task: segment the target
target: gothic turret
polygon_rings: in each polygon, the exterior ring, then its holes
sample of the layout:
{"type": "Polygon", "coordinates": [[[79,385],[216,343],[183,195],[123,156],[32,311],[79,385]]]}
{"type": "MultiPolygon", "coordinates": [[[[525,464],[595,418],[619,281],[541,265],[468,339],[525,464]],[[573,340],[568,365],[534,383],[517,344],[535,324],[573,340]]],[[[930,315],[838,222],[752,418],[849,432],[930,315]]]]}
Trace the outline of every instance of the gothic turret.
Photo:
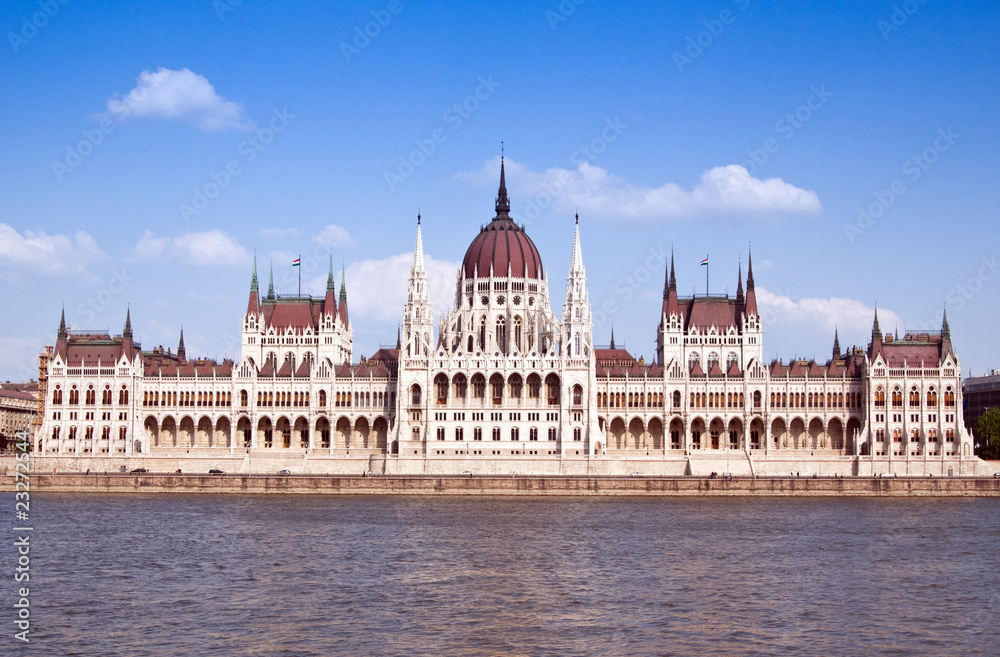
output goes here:
{"type": "Polygon", "coordinates": [[[583,262],[580,240],[579,217],[577,213],[575,222],[573,247],[567,280],[566,297],[562,318],[565,354],[575,357],[588,357],[592,353],[591,342],[592,325],[586,274],[583,262]]]}

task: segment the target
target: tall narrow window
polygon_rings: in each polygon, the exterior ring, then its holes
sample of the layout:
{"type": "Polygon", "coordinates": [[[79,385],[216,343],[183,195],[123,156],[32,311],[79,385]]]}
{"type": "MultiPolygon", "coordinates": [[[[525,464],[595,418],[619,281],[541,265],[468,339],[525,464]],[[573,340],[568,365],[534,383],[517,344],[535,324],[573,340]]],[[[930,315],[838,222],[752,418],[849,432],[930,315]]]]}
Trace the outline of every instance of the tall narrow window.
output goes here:
{"type": "Polygon", "coordinates": [[[497,348],[503,353],[507,353],[506,340],[506,323],[504,318],[500,317],[497,321],[496,330],[496,340],[497,348]]]}

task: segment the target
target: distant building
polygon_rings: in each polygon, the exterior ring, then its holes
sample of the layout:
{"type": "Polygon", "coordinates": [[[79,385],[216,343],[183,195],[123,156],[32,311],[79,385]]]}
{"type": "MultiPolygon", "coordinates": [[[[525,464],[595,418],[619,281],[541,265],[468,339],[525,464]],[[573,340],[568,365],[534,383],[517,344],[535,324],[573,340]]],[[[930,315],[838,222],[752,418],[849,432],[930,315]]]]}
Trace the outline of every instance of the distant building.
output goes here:
{"type": "Polygon", "coordinates": [[[966,428],[971,432],[979,418],[990,408],[1000,408],[1000,369],[993,369],[988,376],[976,377],[970,377],[964,380],[963,386],[964,408],[964,419],[966,428]]]}
{"type": "Polygon", "coordinates": [[[30,432],[33,419],[35,419],[38,401],[35,395],[23,389],[9,389],[13,386],[6,386],[0,387],[0,451],[12,449],[17,432],[30,432]]]}

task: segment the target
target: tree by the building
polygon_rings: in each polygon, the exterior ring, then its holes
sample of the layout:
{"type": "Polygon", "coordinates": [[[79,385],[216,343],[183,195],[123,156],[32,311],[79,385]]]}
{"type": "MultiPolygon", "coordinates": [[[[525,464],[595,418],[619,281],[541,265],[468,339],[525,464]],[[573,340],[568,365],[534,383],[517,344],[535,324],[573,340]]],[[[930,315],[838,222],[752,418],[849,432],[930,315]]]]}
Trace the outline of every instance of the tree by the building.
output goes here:
{"type": "Polygon", "coordinates": [[[974,435],[976,452],[981,458],[989,460],[1000,460],[1000,408],[990,408],[978,419],[974,427],[974,435]]]}

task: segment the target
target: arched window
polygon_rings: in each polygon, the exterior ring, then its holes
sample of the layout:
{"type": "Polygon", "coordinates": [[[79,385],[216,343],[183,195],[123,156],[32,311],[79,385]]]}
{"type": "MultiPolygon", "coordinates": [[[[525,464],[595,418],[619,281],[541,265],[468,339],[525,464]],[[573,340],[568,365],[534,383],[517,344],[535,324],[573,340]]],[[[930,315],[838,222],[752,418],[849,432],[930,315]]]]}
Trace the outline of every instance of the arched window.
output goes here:
{"type": "Polygon", "coordinates": [[[549,374],[546,378],[545,383],[547,400],[549,405],[559,405],[559,391],[560,385],[559,378],[554,374],[549,374]]]}
{"type": "Polygon", "coordinates": [[[933,387],[928,390],[926,397],[927,397],[927,406],[932,407],[937,407],[937,392],[933,387]]]}
{"type": "Polygon", "coordinates": [[[467,352],[472,353],[474,349],[474,345],[473,338],[470,334],[468,337],[467,345],[467,352]]]}
{"type": "Polygon", "coordinates": [[[502,403],[504,383],[503,378],[498,374],[491,375],[490,384],[490,388],[492,403],[496,405],[502,403]]]}
{"type": "Polygon", "coordinates": [[[421,402],[421,389],[418,384],[414,384],[411,388],[411,403],[414,405],[419,405],[421,402]]]}
{"type": "Polygon", "coordinates": [[[492,430],[492,439],[495,441],[500,441],[501,439],[501,429],[498,427],[494,427],[492,430]]]}
{"type": "Polygon", "coordinates": [[[438,405],[447,404],[447,398],[449,385],[447,376],[440,372],[435,378],[434,382],[436,401],[438,405]]]}
{"type": "Polygon", "coordinates": [[[734,352],[730,352],[727,356],[727,363],[726,361],[727,370],[733,366],[734,364],[738,363],[738,355],[734,352]]]}
{"type": "Polygon", "coordinates": [[[479,330],[479,349],[485,351],[486,347],[485,339],[486,337],[486,320],[484,316],[481,320],[479,330]]]}
{"type": "Polygon", "coordinates": [[[681,393],[678,391],[674,391],[672,394],[672,404],[673,408],[678,409],[681,407],[681,393]]]}
{"type": "Polygon", "coordinates": [[[530,374],[527,379],[528,395],[529,399],[537,400],[540,398],[541,378],[536,374],[530,374]]]}
{"type": "Polygon", "coordinates": [[[692,369],[699,361],[699,357],[697,353],[691,353],[689,356],[689,369],[692,369]]]}
{"type": "Polygon", "coordinates": [[[578,385],[574,385],[573,390],[573,404],[578,406],[582,404],[582,400],[583,390],[582,386],[578,385]]]}
{"type": "Polygon", "coordinates": [[[707,368],[710,369],[719,362],[719,357],[718,353],[714,352],[710,352],[707,358],[707,368]]]}
{"type": "Polygon", "coordinates": [[[520,317],[514,317],[514,346],[518,352],[522,352],[522,325],[520,317]]]}
{"type": "Polygon", "coordinates": [[[902,394],[901,390],[897,386],[892,392],[892,408],[901,408],[903,404],[902,398],[902,394]]]}
{"type": "Polygon", "coordinates": [[[519,400],[522,395],[523,382],[519,374],[514,374],[509,377],[508,381],[509,395],[512,399],[519,400]]]}
{"type": "Polygon", "coordinates": [[[464,374],[458,373],[453,380],[453,386],[454,396],[458,399],[464,400],[467,393],[467,381],[464,374]]]}
{"type": "Polygon", "coordinates": [[[477,374],[473,376],[472,381],[473,397],[482,401],[485,397],[485,379],[482,374],[477,374]]]}

